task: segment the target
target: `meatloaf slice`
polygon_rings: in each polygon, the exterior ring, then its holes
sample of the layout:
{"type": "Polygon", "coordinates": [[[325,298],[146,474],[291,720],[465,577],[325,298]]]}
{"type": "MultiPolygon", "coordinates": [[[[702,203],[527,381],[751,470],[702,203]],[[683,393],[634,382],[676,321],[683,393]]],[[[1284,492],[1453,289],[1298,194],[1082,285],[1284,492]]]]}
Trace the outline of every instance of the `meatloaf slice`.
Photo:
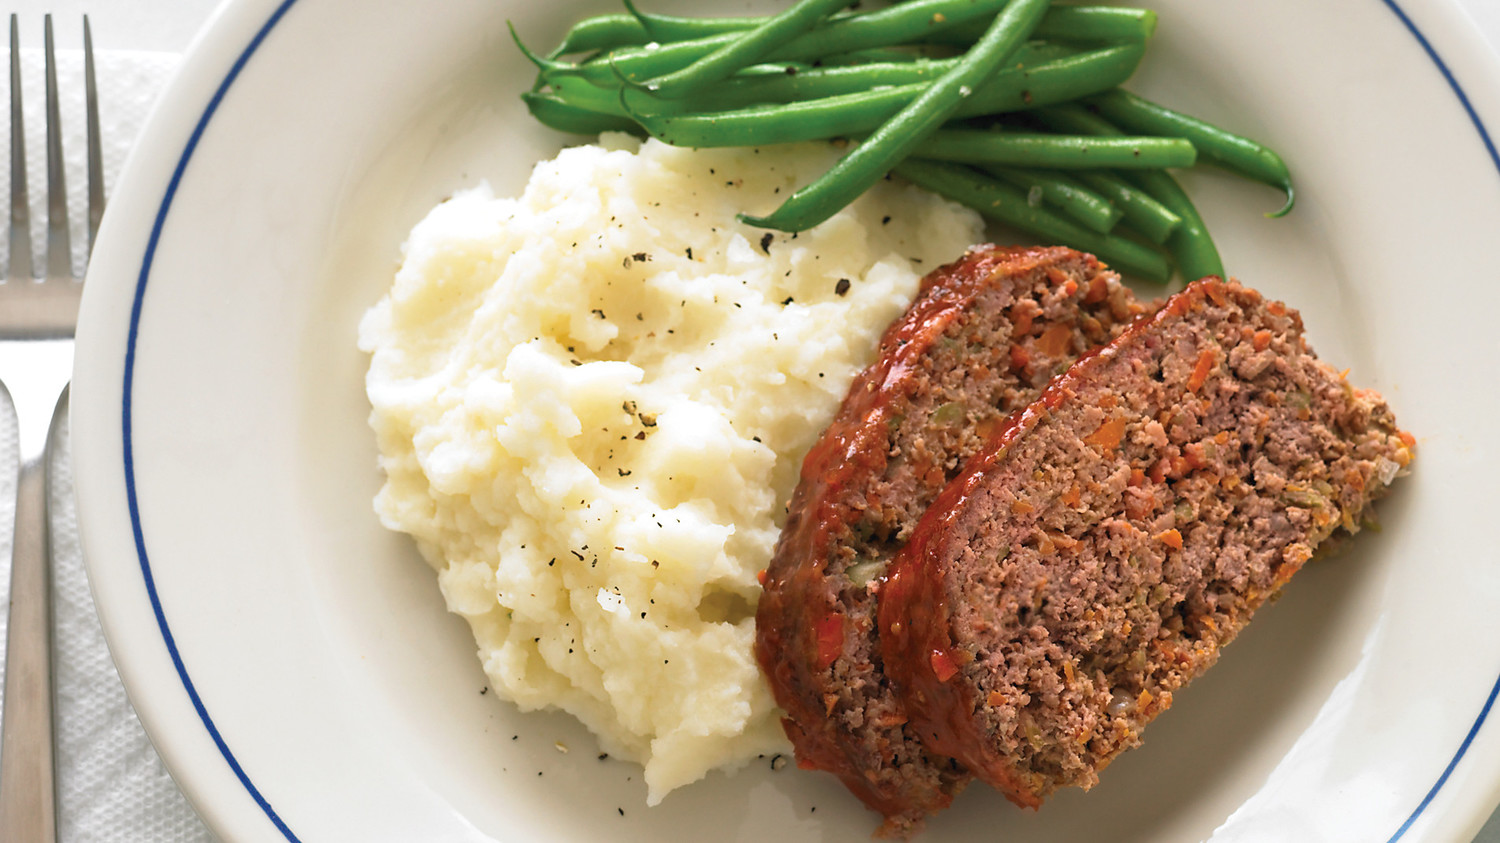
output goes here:
{"type": "Polygon", "coordinates": [[[807,455],[758,608],[757,654],[779,704],[788,712],[784,724],[802,767],[833,771],[866,804],[886,817],[883,834],[910,834],[927,813],[944,807],[970,777],[948,759],[924,753],[881,669],[873,595],[885,567],[930,502],[1005,415],[1033,400],[1051,378],[1087,349],[1106,341],[1142,310],[1126,287],[1094,257],[1062,248],[1005,248],[983,246],[929,275],[915,303],[883,336],[877,361],[857,376],[833,423],[807,455]]]}
{"type": "Polygon", "coordinates": [[[881,590],[879,616],[885,669],[901,689],[911,721],[932,752],[952,756],[1021,806],[1033,806],[1062,785],[1093,786],[1100,771],[1120,752],[1139,743],[1142,727],[1172,703],[1173,692],[1211,665],[1264,601],[1279,590],[1336,528],[1356,532],[1370,505],[1411,460],[1413,443],[1377,393],[1356,390],[1308,348],[1297,313],[1244,287],[1210,278],[1196,283],[1053,382],[1038,401],[1014,416],[934,502],[895,561],[881,590]]]}

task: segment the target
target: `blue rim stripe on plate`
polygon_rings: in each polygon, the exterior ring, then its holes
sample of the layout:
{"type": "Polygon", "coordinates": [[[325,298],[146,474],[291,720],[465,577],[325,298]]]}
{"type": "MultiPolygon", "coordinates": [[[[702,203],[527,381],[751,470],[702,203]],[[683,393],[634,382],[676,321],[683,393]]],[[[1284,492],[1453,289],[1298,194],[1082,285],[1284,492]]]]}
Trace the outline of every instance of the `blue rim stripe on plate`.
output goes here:
{"type": "Polygon", "coordinates": [[[182,660],[159,598],[145,545],[135,485],[132,438],[132,392],[136,345],[143,300],[155,254],[166,219],[187,166],[203,134],[228,90],[250,58],[296,0],[283,0],[237,58],[209,101],[194,129],[176,165],[153,224],[146,248],[132,304],[125,358],[122,405],[123,457],[127,498],[134,540],[147,593],[168,653],[197,714],[232,771],[259,807],[287,840],[301,843],[251,781],[224,740],[199,696],[182,660]]]}
{"type": "MultiPolygon", "coordinates": [[[[1496,169],[1500,173],[1500,155],[1487,129],[1458,80],[1430,42],[1395,0],[1382,0],[1416,40],[1437,68],[1463,107],[1469,119],[1477,131],[1496,169]]],[[[1459,762],[1463,758],[1480,728],[1485,722],[1500,691],[1500,677],[1497,677],[1478,715],[1451,759],[1434,784],[1405,821],[1386,842],[1393,843],[1403,837],[1427,808],[1444,785],[1459,762]]]]}
{"type": "MultiPolygon", "coordinates": [[[[1484,144],[1493,163],[1500,172],[1500,157],[1490,135],[1466,93],[1450,69],[1438,54],[1429,41],[1402,9],[1395,0],[1381,0],[1398,18],[1423,49],[1438,69],[1461,104],[1484,144]]],[[[1496,687],[1500,687],[1499,680],[1496,687]]]]}
{"type": "MultiPolygon", "coordinates": [[[[193,131],[174,170],[157,213],[145,251],[132,304],[125,355],[122,403],[123,466],[129,513],[138,559],[152,608],[169,655],[196,712],[227,764],[258,806],[287,840],[301,843],[247,776],[218,730],[196,690],[178,650],[157,592],[146,549],[135,486],[132,439],[132,396],[134,364],[143,299],[164,224],[188,164],[204,132],[231,85],[271,31],[297,0],[283,0],[242,51],[209,101],[193,131]]],[[[1496,170],[1500,174],[1500,153],[1462,86],[1422,32],[1394,0],[1380,0],[1392,11],[1432,60],[1459,101],[1482,140],[1496,170]]],[[[1500,694],[1499,676],[1472,725],[1437,781],[1387,843],[1393,843],[1403,837],[1434,799],[1469,748],[1500,694]]]]}

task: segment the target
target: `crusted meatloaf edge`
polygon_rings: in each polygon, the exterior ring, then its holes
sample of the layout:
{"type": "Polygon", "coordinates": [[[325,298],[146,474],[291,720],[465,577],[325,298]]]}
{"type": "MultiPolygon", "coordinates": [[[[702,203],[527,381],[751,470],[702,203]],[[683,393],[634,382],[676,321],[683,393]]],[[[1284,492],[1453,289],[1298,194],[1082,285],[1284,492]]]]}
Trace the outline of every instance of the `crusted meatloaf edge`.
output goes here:
{"type": "Polygon", "coordinates": [[[1015,415],[935,501],[888,572],[880,597],[879,616],[885,668],[899,686],[913,724],[932,751],[952,756],[1018,804],[1034,807],[1060,786],[1091,787],[1110,760],[1137,743],[1144,726],[1172,703],[1172,693],[1211,665],[1264,601],[1280,589],[1333,531],[1357,532],[1372,503],[1411,462],[1413,442],[1375,392],[1356,390],[1311,352],[1298,313],[1233,282],[1209,278],[1193,284],[1053,382],[1039,400],[1015,415]]]}
{"type": "Polygon", "coordinates": [[[1091,256],[1063,248],[981,246],[928,276],[913,306],[884,333],[876,361],[857,376],[834,421],[807,455],[777,550],[767,570],[757,614],[757,654],[777,700],[787,713],[784,723],[801,767],[833,771],[857,797],[886,818],[878,834],[906,837],[919,828],[925,815],[944,807],[971,777],[949,758],[929,754],[905,724],[906,716],[881,670],[873,591],[882,570],[933,498],[1007,414],[1033,400],[1056,372],[1065,370],[1078,355],[1121,331],[1142,309],[1116,275],[1091,256]]]}

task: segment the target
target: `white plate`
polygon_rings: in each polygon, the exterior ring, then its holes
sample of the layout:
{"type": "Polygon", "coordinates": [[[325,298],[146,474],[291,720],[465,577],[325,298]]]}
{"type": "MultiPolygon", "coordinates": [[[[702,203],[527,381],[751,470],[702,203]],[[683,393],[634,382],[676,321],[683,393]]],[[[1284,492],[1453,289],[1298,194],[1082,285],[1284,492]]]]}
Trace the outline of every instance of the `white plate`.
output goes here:
{"type": "MultiPolygon", "coordinates": [[[[508,17],[536,44],[550,43],[571,19],[609,6],[498,0],[236,0],[221,11],[171,85],[119,185],[94,258],[80,331],[73,423],[83,533],[99,608],[125,683],[162,757],[213,829],[230,840],[866,839],[875,821],[831,777],[760,763],[734,776],[715,775],[648,811],[638,769],[596,757],[592,739],[566,716],[523,714],[481,692],[485,685],[465,624],[445,612],[432,574],[405,539],[381,530],[369,506],[378,485],[355,322],[386,288],[405,231],[445,194],[485,177],[507,192],[565,140],[529,121],[515,96],[531,76],[505,34],[508,17]]],[[[1500,360],[1500,288],[1491,251],[1500,228],[1500,162],[1483,126],[1500,126],[1497,66],[1457,11],[1443,0],[1262,0],[1234,3],[1158,0],[1163,23],[1135,88],[1274,143],[1295,168],[1301,201],[1290,219],[1265,221],[1275,193],[1207,171],[1188,178],[1236,275],[1302,309],[1320,353],[1386,395],[1421,443],[1415,472],[1382,507],[1384,533],[1362,535],[1345,555],[1310,566],[1273,606],[1090,793],[1062,793],[1039,813],[1022,813],[978,786],[932,823],[930,839],[1079,840],[1458,840],[1471,836],[1496,802],[1500,739],[1486,717],[1500,678],[1500,557],[1492,538],[1500,399],[1486,378],[1500,360]]]]}

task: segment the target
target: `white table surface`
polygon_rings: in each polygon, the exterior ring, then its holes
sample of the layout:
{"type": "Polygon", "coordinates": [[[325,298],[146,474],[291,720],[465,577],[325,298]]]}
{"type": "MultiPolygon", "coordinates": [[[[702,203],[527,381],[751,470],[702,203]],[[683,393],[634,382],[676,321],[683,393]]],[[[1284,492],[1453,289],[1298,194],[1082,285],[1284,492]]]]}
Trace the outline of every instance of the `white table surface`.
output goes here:
{"type": "MultiPolygon", "coordinates": [[[[109,0],[105,2],[89,2],[85,0],[15,0],[9,9],[22,17],[22,47],[40,46],[42,28],[34,22],[45,12],[53,13],[58,45],[72,45],[80,40],[82,13],[89,13],[97,50],[133,50],[183,52],[198,31],[209,19],[217,4],[216,0],[109,0]]],[[[1500,52],[1500,0],[1455,0],[1470,16],[1491,47],[1500,52]]],[[[1482,830],[1474,843],[1500,843],[1500,815],[1496,815],[1482,830]]]]}

